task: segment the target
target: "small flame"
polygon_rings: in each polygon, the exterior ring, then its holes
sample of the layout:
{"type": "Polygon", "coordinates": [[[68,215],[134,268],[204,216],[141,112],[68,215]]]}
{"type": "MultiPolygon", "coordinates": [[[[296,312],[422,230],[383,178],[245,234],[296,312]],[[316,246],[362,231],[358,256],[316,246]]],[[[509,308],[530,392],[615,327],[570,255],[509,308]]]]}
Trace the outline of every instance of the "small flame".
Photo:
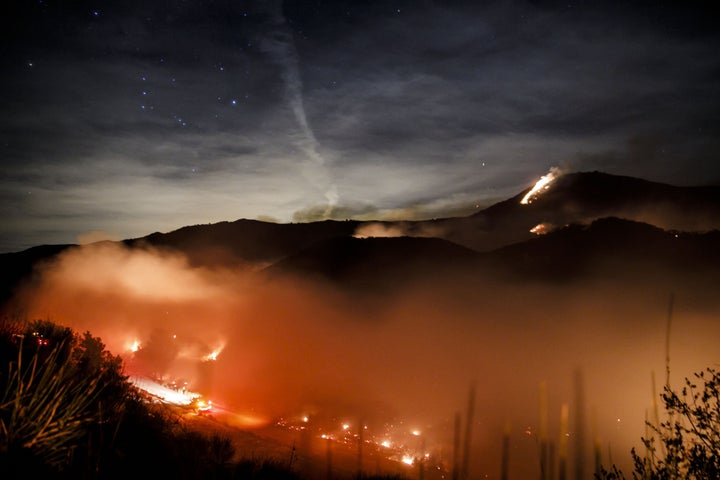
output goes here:
{"type": "Polygon", "coordinates": [[[560,170],[556,167],[552,167],[548,173],[540,178],[520,202],[520,204],[526,205],[531,203],[541,194],[550,187],[551,183],[558,178],[561,174],[560,170]]]}
{"type": "Polygon", "coordinates": [[[414,459],[412,456],[406,455],[404,456],[403,456],[401,461],[406,464],[409,465],[413,465],[414,461],[414,459]]]}
{"type": "Polygon", "coordinates": [[[139,340],[135,339],[134,341],[127,346],[127,349],[132,352],[137,352],[140,348],[141,344],[139,340]]]}
{"type": "Polygon", "coordinates": [[[211,410],[212,410],[212,401],[210,400],[206,401],[202,399],[198,399],[196,403],[196,408],[198,412],[207,412],[211,410]]]}
{"type": "Polygon", "coordinates": [[[528,231],[537,235],[543,235],[547,233],[551,230],[552,226],[551,224],[547,223],[540,223],[528,231]]]}
{"type": "Polygon", "coordinates": [[[209,354],[204,357],[203,356],[203,361],[215,361],[224,348],[224,344],[215,349],[209,354]]]}

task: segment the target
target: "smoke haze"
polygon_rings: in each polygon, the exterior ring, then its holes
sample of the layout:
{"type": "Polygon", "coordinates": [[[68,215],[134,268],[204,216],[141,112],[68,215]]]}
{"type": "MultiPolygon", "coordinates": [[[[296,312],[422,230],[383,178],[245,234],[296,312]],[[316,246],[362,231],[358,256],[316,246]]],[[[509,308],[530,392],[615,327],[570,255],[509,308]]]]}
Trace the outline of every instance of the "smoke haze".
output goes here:
{"type": "MultiPolygon", "coordinates": [[[[684,289],[672,282],[624,281],[622,275],[607,281],[589,279],[574,286],[508,283],[484,277],[424,279],[398,288],[382,302],[366,308],[362,297],[319,283],[287,278],[265,278],[228,269],[191,268],[182,256],[150,249],[132,249],[108,242],[73,248],[42,268],[38,282],[18,297],[29,318],[44,318],[101,337],[111,352],[122,355],[129,370],[182,377],[201,386],[218,403],[266,424],[281,416],[306,415],[342,419],[364,418],[373,429],[392,422],[425,431],[428,448],[451,450],[454,414],[464,415],[469,385],[476,384],[475,471],[498,473],[502,432],[507,421],[511,426],[511,475],[534,475],[538,469],[539,385],[547,384],[550,439],[558,440],[561,405],[569,404],[571,419],[575,418],[574,379],[579,372],[584,380],[586,472],[592,470],[591,442],[600,438],[604,462],[609,449],[620,466],[644,433],[644,416],[652,404],[651,374],[656,375],[658,390],[665,380],[665,336],[670,288],[675,289],[671,344],[672,383],[679,385],[683,377],[719,363],[717,345],[720,338],[716,301],[697,284],[684,289]],[[204,357],[221,347],[216,362],[204,362],[204,357]],[[134,355],[128,348],[137,340],[141,349],[134,355]]],[[[573,434],[584,430],[570,422],[570,451],[574,452],[573,434]]]]}

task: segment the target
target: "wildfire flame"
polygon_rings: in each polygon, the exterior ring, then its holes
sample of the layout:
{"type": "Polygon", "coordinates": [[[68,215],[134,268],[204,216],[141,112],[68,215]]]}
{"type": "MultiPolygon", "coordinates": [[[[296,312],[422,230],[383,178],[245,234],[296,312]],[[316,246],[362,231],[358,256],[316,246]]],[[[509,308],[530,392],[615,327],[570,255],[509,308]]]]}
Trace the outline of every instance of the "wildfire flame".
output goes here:
{"type": "Polygon", "coordinates": [[[545,223],[540,223],[529,230],[530,232],[535,234],[538,235],[543,235],[547,233],[551,230],[552,226],[551,224],[545,223]]]}
{"type": "Polygon", "coordinates": [[[546,175],[542,176],[521,200],[520,204],[526,205],[531,203],[541,194],[549,188],[551,183],[558,178],[561,174],[560,170],[556,167],[552,167],[546,175]]]}
{"type": "Polygon", "coordinates": [[[127,345],[127,350],[131,351],[132,353],[137,352],[140,348],[141,344],[139,340],[136,339],[127,345]]]}
{"type": "Polygon", "coordinates": [[[199,397],[199,394],[195,393],[179,391],[160,384],[148,378],[132,376],[129,379],[135,386],[148,393],[168,403],[179,405],[190,405],[195,399],[199,397]]]}
{"type": "Polygon", "coordinates": [[[224,344],[215,349],[209,354],[204,357],[203,356],[203,361],[215,361],[224,348],[224,344]]]}

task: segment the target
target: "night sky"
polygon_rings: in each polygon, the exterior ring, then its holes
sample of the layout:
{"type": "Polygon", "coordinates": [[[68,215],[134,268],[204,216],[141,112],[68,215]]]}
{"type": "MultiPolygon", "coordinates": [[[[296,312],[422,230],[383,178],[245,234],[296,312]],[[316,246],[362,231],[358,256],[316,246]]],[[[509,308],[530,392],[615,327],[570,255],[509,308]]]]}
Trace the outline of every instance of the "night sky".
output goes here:
{"type": "Polygon", "coordinates": [[[38,244],[79,242],[95,231],[119,240],[196,224],[250,218],[282,222],[353,218],[366,219],[424,218],[464,214],[519,193],[555,165],[569,171],[597,170],[681,185],[720,184],[720,34],[707,2],[640,1],[636,2],[325,1],[161,0],[4,0],[1,7],[0,146],[0,251],[16,251],[38,244]]]}

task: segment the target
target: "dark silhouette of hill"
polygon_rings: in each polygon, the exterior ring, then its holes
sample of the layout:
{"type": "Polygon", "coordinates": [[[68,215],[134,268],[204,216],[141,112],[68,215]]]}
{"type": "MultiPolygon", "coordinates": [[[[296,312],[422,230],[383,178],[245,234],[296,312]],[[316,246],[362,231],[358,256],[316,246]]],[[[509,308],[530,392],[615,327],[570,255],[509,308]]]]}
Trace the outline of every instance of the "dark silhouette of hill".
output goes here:
{"type": "Polygon", "coordinates": [[[168,233],[154,233],[145,237],[124,241],[129,246],[147,245],[184,252],[192,264],[214,265],[232,263],[271,263],[320,241],[336,237],[353,235],[359,227],[377,223],[389,228],[398,228],[409,236],[421,236],[442,238],[477,251],[486,251],[533,238],[532,228],[543,222],[555,228],[574,223],[588,223],[596,219],[611,216],[650,224],[665,229],[688,231],[705,231],[720,228],[720,187],[688,187],[668,185],[631,177],[595,172],[582,172],[561,175],[539,196],[530,204],[519,203],[530,188],[470,216],[434,220],[385,222],[352,221],[330,221],[282,224],[243,219],[237,221],[184,227],[168,233]]]}
{"type": "Polygon", "coordinates": [[[390,295],[406,287],[422,284],[427,286],[476,281],[514,281],[549,283],[568,283],[598,279],[626,282],[704,283],[720,273],[720,231],[700,232],[667,231],[645,223],[613,217],[605,217],[586,224],[570,224],[543,235],[486,252],[478,252],[442,239],[411,237],[358,239],[349,237],[340,237],[318,242],[265,268],[264,272],[270,279],[287,274],[304,280],[315,279],[334,285],[353,293],[380,293],[390,295]]]}
{"type": "MultiPolygon", "coordinates": [[[[456,264],[472,265],[480,271],[488,267],[518,273],[541,273],[549,267],[556,277],[582,271],[584,265],[610,264],[613,258],[633,258],[631,250],[651,264],[652,257],[667,267],[685,269],[697,262],[712,266],[716,260],[703,258],[709,250],[717,250],[716,234],[698,235],[702,232],[720,229],[720,187],[683,187],[598,172],[582,172],[561,175],[529,204],[520,204],[528,189],[470,216],[421,221],[378,222],[334,221],[283,224],[242,219],[236,221],[184,227],[167,233],[157,233],[120,242],[131,248],[153,248],[181,253],[195,266],[223,266],[256,270],[277,264],[263,273],[291,272],[296,276],[303,273],[327,280],[365,288],[373,284],[384,287],[456,264]],[[365,242],[351,237],[360,229],[371,224],[402,231],[407,236],[403,239],[375,238],[365,242]],[[550,233],[538,238],[530,230],[542,222],[550,233]],[[477,264],[470,261],[472,251],[486,253],[477,264]],[[677,237],[669,236],[663,230],[690,232],[677,237]],[[595,222],[606,217],[616,218],[605,222],[595,222]],[[668,263],[672,258],[679,258],[672,266],[668,263]]],[[[0,255],[2,299],[7,300],[16,286],[30,276],[37,261],[50,259],[70,245],[38,246],[22,252],[0,255]]]]}
{"type": "Polygon", "coordinates": [[[701,233],[693,232],[667,231],[648,224],[614,217],[606,217],[594,221],[589,224],[571,224],[544,235],[483,254],[483,262],[487,268],[511,278],[550,281],[565,281],[594,276],[614,277],[618,279],[665,277],[688,278],[706,278],[720,273],[720,230],[701,233]]]}
{"type": "Polygon", "coordinates": [[[532,238],[534,234],[529,231],[538,224],[545,223],[552,229],[571,224],[588,223],[603,217],[617,217],[653,225],[668,230],[691,231],[707,231],[720,228],[720,186],[695,187],[675,186],[631,177],[614,175],[595,171],[565,174],[560,176],[545,190],[529,204],[520,204],[523,198],[530,188],[505,201],[500,202],[470,216],[415,223],[410,227],[410,231],[440,231],[443,238],[479,251],[487,251],[532,238]]]}
{"type": "Polygon", "coordinates": [[[157,232],[144,237],[123,241],[130,247],[150,246],[182,252],[187,256],[191,264],[196,265],[258,264],[268,264],[304,248],[316,242],[340,236],[351,236],[360,222],[356,221],[330,221],[284,224],[243,219],[232,222],[221,222],[213,224],[189,226],[166,233],[157,232]]]}
{"type": "Polygon", "coordinates": [[[28,282],[32,281],[34,277],[34,267],[41,262],[52,258],[73,245],[44,245],[27,249],[20,252],[0,254],[0,297],[0,306],[11,298],[15,290],[23,281],[28,282]]]}
{"type": "Polygon", "coordinates": [[[475,251],[438,238],[404,237],[382,238],[355,238],[347,236],[320,241],[286,257],[265,269],[262,274],[268,278],[289,275],[303,279],[315,279],[360,292],[381,292],[394,291],[418,280],[430,276],[436,278],[468,271],[473,268],[479,257],[475,251]]]}

